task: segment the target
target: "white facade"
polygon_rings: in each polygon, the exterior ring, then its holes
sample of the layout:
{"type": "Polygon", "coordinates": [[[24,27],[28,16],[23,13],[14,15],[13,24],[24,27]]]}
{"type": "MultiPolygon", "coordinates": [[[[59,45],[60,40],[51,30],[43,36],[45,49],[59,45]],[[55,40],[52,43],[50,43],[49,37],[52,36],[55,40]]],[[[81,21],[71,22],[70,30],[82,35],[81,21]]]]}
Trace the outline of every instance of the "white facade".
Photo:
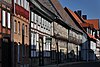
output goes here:
{"type": "Polygon", "coordinates": [[[39,48],[41,50],[41,49],[40,47],[39,44],[41,44],[41,42],[42,42],[42,46],[44,47],[42,48],[44,52],[44,56],[50,57],[50,52],[45,52],[45,51],[50,51],[51,49],[50,49],[50,46],[51,46],[51,40],[49,40],[51,38],[50,36],[52,35],[52,31],[53,29],[52,29],[52,23],[41,16],[33,12],[31,12],[31,33],[32,35],[31,35],[31,45],[33,45],[32,47],[33,47],[32,50],[33,48],[36,50],[32,51],[33,53],[31,53],[34,58],[35,56],[38,57],[39,56],[39,53],[38,52],[39,52],[39,48]],[[42,36],[43,41],[41,41],[39,39],[40,36],[42,36]],[[34,47],[35,47],[35,48],[34,47]]]}

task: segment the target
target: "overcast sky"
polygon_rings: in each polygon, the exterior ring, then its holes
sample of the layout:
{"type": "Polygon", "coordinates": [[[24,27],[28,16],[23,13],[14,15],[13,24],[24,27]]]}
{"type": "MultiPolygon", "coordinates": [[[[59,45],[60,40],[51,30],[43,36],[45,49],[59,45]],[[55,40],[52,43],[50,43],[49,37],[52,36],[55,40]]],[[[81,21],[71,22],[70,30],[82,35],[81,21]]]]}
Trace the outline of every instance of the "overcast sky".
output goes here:
{"type": "Polygon", "coordinates": [[[82,10],[82,13],[87,15],[88,19],[100,19],[100,0],[59,0],[59,1],[62,5],[64,8],[65,6],[74,11],[77,10],[82,10]]]}

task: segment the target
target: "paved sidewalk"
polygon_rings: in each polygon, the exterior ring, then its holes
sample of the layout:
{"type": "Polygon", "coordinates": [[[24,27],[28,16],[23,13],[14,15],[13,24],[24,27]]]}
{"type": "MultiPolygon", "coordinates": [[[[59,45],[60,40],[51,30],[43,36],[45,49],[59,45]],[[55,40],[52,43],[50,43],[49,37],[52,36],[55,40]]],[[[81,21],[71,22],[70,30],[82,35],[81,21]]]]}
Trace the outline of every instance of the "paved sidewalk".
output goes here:
{"type": "MultiPolygon", "coordinates": [[[[100,63],[100,61],[89,61],[90,62],[82,61],[82,62],[68,62],[68,63],[58,64],[58,65],[57,64],[54,64],[54,65],[46,65],[46,66],[41,66],[41,67],[80,67],[81,66],[81,67],[84,67],[84,66],[86,67],[86,66],[89,66],[92,65],[91,67],[93,66],[94,67],[93,65],[95,65],[96,64],[97,65],[98,63],[100,63]],[[93,65],[92,64],[93,64],[93,65]]],[[[99,65],[100,65],[100,64],[99,65]]]]}
{"type": "Polygon", "coordinates": [[[69,63],[64,63],[56,65],[58,64],[49,65],[43,66],[40,67],[61,67],[67,65],[78,64],[83,63],[87,63],[85,62],[67,62],[69,63]]]}

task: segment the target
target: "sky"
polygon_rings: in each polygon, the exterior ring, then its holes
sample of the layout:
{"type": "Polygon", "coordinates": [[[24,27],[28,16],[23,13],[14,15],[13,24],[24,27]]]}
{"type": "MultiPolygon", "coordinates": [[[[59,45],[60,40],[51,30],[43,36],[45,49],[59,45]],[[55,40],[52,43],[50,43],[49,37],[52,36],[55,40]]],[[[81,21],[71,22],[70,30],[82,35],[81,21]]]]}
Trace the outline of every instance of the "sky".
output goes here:
{"type": "Polygon", "coordinates": [[[64,8],[65,6],[73,11],[82,10],[82,14],[85,15],[87,15],[88,19],[99,19],[100,21],[100,0],[59,0],[59,1],[64,8]]]}

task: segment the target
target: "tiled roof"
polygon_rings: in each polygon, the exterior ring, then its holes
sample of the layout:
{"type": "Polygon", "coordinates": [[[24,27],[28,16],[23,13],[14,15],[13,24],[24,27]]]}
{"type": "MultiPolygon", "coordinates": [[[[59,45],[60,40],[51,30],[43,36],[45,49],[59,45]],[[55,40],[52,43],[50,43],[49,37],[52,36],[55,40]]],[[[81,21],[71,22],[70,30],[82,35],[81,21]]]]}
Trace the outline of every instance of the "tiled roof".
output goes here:
{"type": "Polygon", "coordinates": [[[81,23],[79,24],[83,27],[90,27],[92,30],[94,28],[93,24],[85,23],[81,23]]]}
{"type": "Polygon", "coordinates": [[[43,6],[53,13],[57,15],[56,11],[55,10],[50,2],[51,1],[45,0],[38,0],[43,6]]]}
{"type": "Polygon", "coordinates": [[[82,23],[83,23],[74,12],[66,7],[64,9],[69,11],[71,14],[76,20],[79,24],[82,23]]]}
{"type": "Polygon", "coordinates": [[[69,26],[78,31],[82,32],[82,30],[78,28],[74,22],[71,18],[63,8],[61,4],[60,4],[58,0],[51,0],[52,3],[56,9],[60,16],[69,26]]]}
{"type": "MultiPolygon", "coordinates": [[[[65,8],[66,12],[68,10],[75,19],[80,25],[81,27],[88,27],[93,28],[93,24],[87,23],[83,23],[77,15],[71,10],[66,7],[65,8]]],[[[83,29],[85,33],[86,33],[88,37],[94,40],[96,40],[96,38],[90,34],[89,34],[82,28],[82,31],[83,29]]],[[[83,20],[83,19],[82,18],[82,20],[83,20]]]]}
{"type": "Polygon", "coordinates": [[[97,31],[99,28],[99,19],[88,19],[90,20],[86,20],[84,21],[90,24],[93,24],[94,27],[97,31]]]}

